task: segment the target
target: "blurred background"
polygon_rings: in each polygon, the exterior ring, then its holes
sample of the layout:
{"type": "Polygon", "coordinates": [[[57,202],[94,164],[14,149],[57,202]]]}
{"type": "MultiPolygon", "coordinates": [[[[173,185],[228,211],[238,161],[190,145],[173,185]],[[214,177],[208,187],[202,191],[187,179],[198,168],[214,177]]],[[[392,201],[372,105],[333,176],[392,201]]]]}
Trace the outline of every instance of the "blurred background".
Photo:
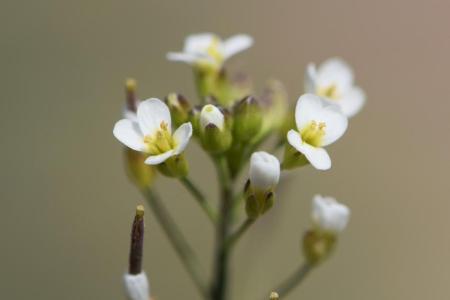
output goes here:
{"type": "MultiPolygon", "coordinates": [[[[225,37],[241,32],[255,36],[254,47],[232,59],[230,69],[247,71],[261,90],[266,78],[278,78],[286,84],[292,102],[302,93],[304,68],[309,61],[320,62],[331,56],[341,56],[354,67],[357,82],[368,93],[368,104],[353,120],[344,138],[329,148],[334,168],[325,174],[310,167],[293,171],[275,208],[248,232],[233,255],[233,299],[259,299],[301,262],[299,243],[303,230],[308,227],[312,196],[316,193],[334,196],[352,208],[350,227],[342,236],[336,254],[311,274],[289,299],[447,299],[450,294],[450,238],[448,233],[450,202],[448,198],[450,84],[449,80],[450,26],[448,1],[425,1],[148,1],[9,1],[2,2],[0,25],[1,136],[0,203],[0,299],[123,299],[122,276],[127,266],[130,224],[135,206],[144,201],[123,172],[122,147],[112,136],[112,127],[122,112],[124,78],[131,76],[138,79],[140,97],[162,97],[175,90],[191,98],[195,96],[191,71],[187,66],[166,61],[165,52],[181,49],[184,37],[192,33],[210,31],[225,37]]],[[[156,299],[199,299],[196,291],[149,210],[146,219],[145,266],[156,299]]],[[[198,206],[177,182],[159,177],[157,187],[183,230],[202,257],[204,270],[210,270],[213,233],[198,206]]],[[[208,195],[215,200],[216,189],[212,164],[193,142],[187,150],[194,180],[205,187],[208,195]]]]}

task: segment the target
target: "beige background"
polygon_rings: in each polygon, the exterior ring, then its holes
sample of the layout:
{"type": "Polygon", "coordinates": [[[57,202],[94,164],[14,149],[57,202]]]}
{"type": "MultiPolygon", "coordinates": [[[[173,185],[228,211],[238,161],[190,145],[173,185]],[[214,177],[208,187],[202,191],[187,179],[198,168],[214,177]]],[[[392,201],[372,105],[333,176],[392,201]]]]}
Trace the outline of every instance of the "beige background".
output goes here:
{"type": "MultiPolygon", "coordinates": [[[[286,82],[293,102],[302,91],[303,69],[309,61],[319,62],[331,56],[340,55],[354,66],[359,84],[368,92],[369,101],[363,112],[353,119],[346,137],[329,149],[335,164],[331,172],[323,173],[307,168],[294,172],[273,211],[253,228],[239,246],[233,260],[234,275],[233,288],[234,299],[258,299],[300,262],[299,238],[309,221],[310,199],[317,192],[335,196],[352,207],[352,219],[335,256],[311,275],[290,299],[343,299],[347,300],[410,299],[449,299],[450,293],[449,182],[449,101],[450,5],[445,1],[136,1],[3,1],[0,16],[1,131],[0,208],[0,299],[123,299],[121,277],[127,262],[129,228],[134,206],[143,201],[123,173],[121,147],[112,137],[112,126],[119,117],[123,99],[122,84],[127,75],[139,78],[141,95],[162,97],[175,89],[192,98],[194,92],[189,67],[165,61],[165,51],[180,49],[185,35],[196,32],[213,31],[225,36],[244,31],[256,37],[255,47],[230,62],[233,69],[243,69],[254,75],[255,83],[261,86],[267,77],[276,77],[286,82]]],[[[199,299],[189,279],[152,216],[148,213],[145,266],[158,299],[199,299]]],[[[177,183],[161,178],[157,184],[181,226],[203,258],[205,269],[210,259],[212,233],[197,206],[177,183]]],[[[188,153],[195,181],[209,186],[208,195],[215,198],[215,185],[211,186],[212,166],[196,145],[190,145],[188,153]]]]}

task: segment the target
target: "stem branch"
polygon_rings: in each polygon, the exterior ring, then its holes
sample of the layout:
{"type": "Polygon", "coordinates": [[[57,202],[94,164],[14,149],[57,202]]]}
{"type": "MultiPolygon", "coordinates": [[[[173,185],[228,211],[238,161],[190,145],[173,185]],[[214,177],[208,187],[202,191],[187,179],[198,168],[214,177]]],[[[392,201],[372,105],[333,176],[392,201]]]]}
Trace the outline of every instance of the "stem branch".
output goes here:
{"type": "Polygon", "coordinates": [[[157,220],[166,234],[169,240],[184,266],[191,277],[203,298],[207,300],[207,290],[206,281],[202,273],[196,256],[193,250],[189,245],[183,235],[165,207],[164,206],[156,192],[155,192],[149,188],[144,188],[142,191],[157,220]]]}
{"type": "Polygon", "coordinates": [[[180,181],[186,188],[194,197],[198,203],[207,215],[213,224],[215,225],[217,221],[217,215],[206,199],[203,194],[199,189],[189,178],[185,177],[186,178],[181,178],[180,181]]]}
{"type": "Polygon", "coordinates": [[[273,290],[276,291],[279,295],[282,300],[283,299],[297,286],[303,281],[312,269],[312,265],[308,264],[309,263],[305,263],[299,267],[294,273],[287,278],[280,284],[279,284],[277,289],[273,290]]]}

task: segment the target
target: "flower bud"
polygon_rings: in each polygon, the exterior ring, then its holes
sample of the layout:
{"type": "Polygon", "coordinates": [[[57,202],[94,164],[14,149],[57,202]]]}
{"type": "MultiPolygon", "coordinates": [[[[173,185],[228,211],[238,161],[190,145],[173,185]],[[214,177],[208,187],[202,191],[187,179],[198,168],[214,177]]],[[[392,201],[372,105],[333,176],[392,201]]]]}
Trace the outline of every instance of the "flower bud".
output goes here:
{"type": "Polygon", "coordinates": [[[249,141],[257,135],[261,129],[262,121],[263,121],[261,108],[257,100],[253,96],[248,96],[240,101],[234,106],[233,113],[234,120],[233,129],[234,138],[240,141],[245,142],[249,141]]]}
{"type": "Polygon", "coordinates": [[[313,208],[312,215],[313,227],[311,230],[307,231],[303,239],[303,250],[305,257],[310,264],[314,265],[319,263],[329,256],[335,247],[337,240],[337,234],[343,231],[347,225],[350,213],[349,209],[344,205],[339,203],[333,198],[316,195],[313,200],[313,208]]]}
{"type": "Polygon", "coordinates": [[[200,125],[200,135],[203,148],[208,151],[212,153],[220,153],[225,151],[231,146],[232,138],[231,133],[229,129],[229,122],[226,121],[223,113],[220,109],[213,105],[207,104],[202,108],[199,121],[200,125]]]}
{"type": "Polygon", "coordinates": [[[270,80],[266,85],[266,87],[261,97],[261,105],[264,112],[264,116],[263,121],[261,132],[260,134],[264,134],[271,130],[281,130],[286,120],[291,118],[285,118],[288,113],[289,102],[286,90],[284,86],[280,81],[276,80],[270,80]]]}
{"type": "Polygon", "coordinates": [[[180,178],[186,177],[188,173],[189,169],[187,161],[184,156],[184,154],[180,154],[178,155],[172,156],[162,163],[157,165],[158,171],[159,171],[164,175],[169,177],[180,178]]]}
{"type": "Polygon", "coordinates": [[[249,178],[244,191],[246,202],[246,210],[248,217],[254,219],[268,211],[273,205],[275,199],[273,191],[279,180],[280,172],[280,165],[278,159],[274,156],[265,152],[256,152],[252,154],[250,164],[249,178]]]}
{"type": "Polygon", "coordinates": [[[313,200],[313,208],[312,217],[314,225],[318,227],[322,231],[329,232],[335,234],[343,231],[347,225],[350,215],[350,211],[348,207],[344,205],[337,202],[334,198],[330,197],[323,197],[320,195],[316,195],[313,200]]]}
{"type": "Polygon", "coordinates": [[[126,146],[124,149],[126,168],[127,173],[130,180],[140,188],[147,187],[152,185],[156,177],[156,173],[154,167],[144,163],[146,158],[145,154],[131,149],[126,146]]]}
{"type": "Polygon", "coordinates": [[[191,108],[188,100],[181,94],[171,93],[165,98],[165,102],[169,108],[173,124],[177,127],[184,123],[189,121],[189,112],[191,108]]]}

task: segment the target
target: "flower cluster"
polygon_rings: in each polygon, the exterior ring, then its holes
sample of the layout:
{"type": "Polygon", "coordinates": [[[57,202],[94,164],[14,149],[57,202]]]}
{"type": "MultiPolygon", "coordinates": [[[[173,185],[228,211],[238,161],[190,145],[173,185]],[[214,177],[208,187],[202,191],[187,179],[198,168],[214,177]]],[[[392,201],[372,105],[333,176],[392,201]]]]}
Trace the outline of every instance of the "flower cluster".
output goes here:
{"type": "MultiPolygon", "coordinates": [[[[282,172],[309,165],[319,170],[329,170],[333,164],[325,147],[342,138],[348,126],[348,119],[358,113],[365,103],[365,95],[362,89],[355,85],[353,71],[343,59],[335,58],[327,60],[316,68],[311,62],[306,68],[304,83],[305,93],[299,96],[294,106],[290,106],[285,88],[277,80],[269,80],[262,93],[257,93],[246,75],[231,76],[224,63],[234,55],[252,46],[254,40],[248,35],[240,34],[225,40],[210,32],[188,36],[182,52],[170,52],[166,55],[169,60],[187,63],[194,71],[199,101],[195,104],[191,98],[173,92],[162,100],[155,98],[140,101],[136,92],[136,83],[133,79],[126,82],[126,103],[122,120],[115,124],[113,134],[125,146],[128,173],[132,181],[141,189],[176,249],[185,249],[186,253],[179,254],[182,260],[186,260],[191,252],[160,202],[154,191],[155,173],[178,179],[192,194],[217,229],[217,253],[212,285],[206,289],[192,262],[184,263],[205,299],[224,300],[227,294],[226,284],[228,257],[227,253],[248,227],[272,208],[276,202],[275,192],[282,172]],[[197,142],[209,155],[216,166],[220,189],[220,207],[215,209],[197,186],[190,180],[188,160],[184,152],[191,141],[197,142]],[[243,204],[247,217],[234,231],[235,211],[243,204]],[[238,184],[240,174],[247,162],[250,162],[246,183],[238,184]],[[278,151],[283,146],[284,152],[281,163],[277,157],[278,151]],[[270,136],[277,142],[270,147],[270,136]],[[257,150],[264,147],[271,151],[257,150]]],[[[332,198],[316,195],[313,200],[312,227],[304,233],[303,251],[307,266],[306,270],[324,260],[335,246],[338,234],[346,227],[350,213],[349,209],[332,198]]],[[[147,295],[145,273],[124,277],[130,299],[144,299],[138,293],[147,295]]],[[[289,291],[284,287],[277,291],[282,296],[289,291]]],[[[271,299],[278,297],[278,293],[271,293],[271,299]]]]}

